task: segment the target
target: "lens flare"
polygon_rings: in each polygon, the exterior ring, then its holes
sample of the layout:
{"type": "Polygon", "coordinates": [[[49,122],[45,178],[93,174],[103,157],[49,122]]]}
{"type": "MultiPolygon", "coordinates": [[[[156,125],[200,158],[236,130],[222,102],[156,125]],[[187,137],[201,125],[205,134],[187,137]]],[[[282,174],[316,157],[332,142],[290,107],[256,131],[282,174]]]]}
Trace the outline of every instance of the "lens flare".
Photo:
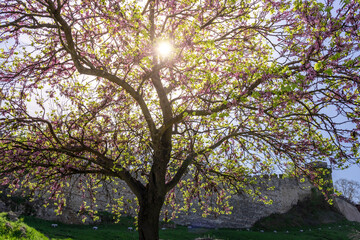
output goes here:
{"type": "Polygon", "coordinates": [[[157,46],[156,50],[158,54],[162,57],[167,57],[171,54],[172,50],[172,45],[167,41],[162,41],[158,43],[157,46]]]}

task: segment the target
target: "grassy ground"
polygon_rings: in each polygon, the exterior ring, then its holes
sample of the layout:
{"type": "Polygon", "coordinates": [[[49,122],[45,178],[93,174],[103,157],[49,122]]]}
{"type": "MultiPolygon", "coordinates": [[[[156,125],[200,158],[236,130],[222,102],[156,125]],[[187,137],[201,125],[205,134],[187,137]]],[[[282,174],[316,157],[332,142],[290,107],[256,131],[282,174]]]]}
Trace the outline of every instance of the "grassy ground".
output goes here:
{"type": "Polygon", "coordinates": [[[24,239],[39,240],[48,239],[44,234],[34,228],[29,226],[22,221],[21,220],[15,221],[17,220],[11,221],[7,218],[8,213],[3,212],[5,213],[0,213],[0,239],[3,240],[15,240],[24,239]]]}
{"type": "MultiPolygon", "coordinates": [[[[344,221],[334,224],[323,224],[316,227],[296,227],[278,230],[270,229],[263,232],[262,229],[237,230],[231,229],[221,229],[217,230],[211,229],[206,229],[179,227],[175,229],[170,229],[160,230],[160,238],[166,240],[193,240],[199,237],[208,237],[212,239],[235,240],[290,240],[356,240],[360,239],[360,224],[344,221]]],[[[133,227],[133,219],[129,218],[122,218],[121,222],[117,224],[96,225],[98,229],[94,230],[92,225],[70,225],[59,223],[55,228],[50,225],[56,222],[42,220],[30,217],[25,217],[17,221],[11,221],[6,217],[6,213],[0,213],[0,240],[26,239],[43,240],[47,239],[56,240],[124,240],[138,240],[138,235],[136,231],[128,231],[128,227],[133,227]]]]}

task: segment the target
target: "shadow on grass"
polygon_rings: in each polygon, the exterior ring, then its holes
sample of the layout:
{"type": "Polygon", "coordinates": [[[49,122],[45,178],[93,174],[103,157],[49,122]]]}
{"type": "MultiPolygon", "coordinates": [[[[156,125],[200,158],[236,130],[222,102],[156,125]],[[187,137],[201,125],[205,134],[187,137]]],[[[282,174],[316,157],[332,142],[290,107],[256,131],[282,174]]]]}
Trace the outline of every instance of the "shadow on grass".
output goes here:
{"type": "MultiPolygon", "coordinates": [[[[248,230],[240,229],[189,229],[186,227],[178,226],[174,229],[164,229],[160,230],[160,239],[165,240],[193,240],[197,238],[203,238],[227,240],[235,240],[239,239],[254,240],[308,240],[355,240],[353,237],[360,232],[360,224],[346,221],[328,224],[323,224],[314,228],[308,227],[291,227],[287,230],[283,229],[273,230],[265,230],[253,228],[248,230]]],[[[55,222],[47,221],[31,217],[24,217],[24,222],[29,226],[34,228],[48,237],[52,240],[138,240],[138,233],[135,231],[128,231],[128,227],[136,228],[133,225],[134,220],[130,218],[122,218],[119,224],[80,225],[72,225],[55,222]],[[50,225],[55,223],[59,225],[55,228],[50,225]],[[96,226],[97,230],[92,229],[96,226]]]]}
{"type": "Polygon", "coordinates": [[[74,225],[66,224],[58,222],[48,221],[32,217],[24,216],[24,221],[27,225],[34,228],[48,237],[53,240],[89,240],[93,239],[106,240],[138,240],[138,233],[135,231],[128,231],[128,227],[133,227],[134,230],[135,228],[133,225],[133,219],[125,217],[121,219],[120,223],[116,224],[108,224],[86,225],[74,225]],[[57,226],[53,228],[52,224],[57,224],[57,226]],[[95,225],[97,228],[93,229],[95,225]]]}

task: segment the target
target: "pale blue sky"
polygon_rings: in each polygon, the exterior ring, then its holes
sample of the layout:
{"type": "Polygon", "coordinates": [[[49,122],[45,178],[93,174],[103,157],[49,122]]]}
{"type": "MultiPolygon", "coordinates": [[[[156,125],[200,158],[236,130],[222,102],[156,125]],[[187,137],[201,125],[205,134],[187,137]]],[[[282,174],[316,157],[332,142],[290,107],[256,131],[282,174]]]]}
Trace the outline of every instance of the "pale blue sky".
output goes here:
{"type": "Polygon", "coordinates": [[[359,182],[360,184],[360,167],[357,165],[353,165],[353,166],[347,169],[343,170],[334,170],[332,176],[333,174],[333,181],[335,181],[342,178],[349,180],[354,180],[359,182]]]}

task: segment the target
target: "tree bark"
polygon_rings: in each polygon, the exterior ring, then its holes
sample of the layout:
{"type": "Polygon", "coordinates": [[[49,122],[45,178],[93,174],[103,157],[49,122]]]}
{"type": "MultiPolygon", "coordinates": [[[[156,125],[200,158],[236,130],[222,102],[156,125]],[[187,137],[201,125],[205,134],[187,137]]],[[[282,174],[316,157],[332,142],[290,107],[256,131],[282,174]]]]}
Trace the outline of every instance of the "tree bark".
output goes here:
{"type": "Polygon", "coordinates": [[[138,216],[138,224],[139,240],[159,240],[159,221],[161,209],[164,201],[165,197],[153,192],[148,191],[145,197],[144,197],[139,201],[140,208],[138,216]]]}

